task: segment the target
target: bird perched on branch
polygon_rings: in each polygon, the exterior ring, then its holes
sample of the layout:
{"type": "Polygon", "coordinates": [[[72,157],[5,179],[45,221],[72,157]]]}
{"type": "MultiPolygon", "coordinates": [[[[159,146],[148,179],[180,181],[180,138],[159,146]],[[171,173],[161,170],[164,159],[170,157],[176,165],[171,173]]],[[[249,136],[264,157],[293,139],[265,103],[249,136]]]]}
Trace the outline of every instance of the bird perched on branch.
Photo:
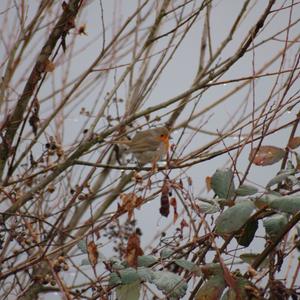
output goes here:
{"type": "Polygon", "coordinates": [[[115,144],[125,145],[129,148],[125,151],[133,154],[141,165],[143,165],[147,163],[151,163],[155,164],[159,160],[166,156],[169,148],[169,138],[170,134],[169,130],[165,127],[159,127],[157,128],[140,131],[136,133],[132,140],[120,140],[112,142],[115,144]]]}

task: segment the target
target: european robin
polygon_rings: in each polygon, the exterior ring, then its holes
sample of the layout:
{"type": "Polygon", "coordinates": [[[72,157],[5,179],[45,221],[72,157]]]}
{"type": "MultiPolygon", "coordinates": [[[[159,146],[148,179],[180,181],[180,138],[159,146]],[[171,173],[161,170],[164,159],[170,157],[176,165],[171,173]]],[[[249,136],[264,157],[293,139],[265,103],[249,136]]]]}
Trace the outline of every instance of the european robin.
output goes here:
{"type": "Polygon", "coordinates": [[[167,154],[169,147],[169,137],[170,133],[166,127],[160,127],[152,129],[137,132],[132,140],[119,141],[113,142],[116,144],[121,144],[129,146],[126,152],[132,153],[137,159],[140,164],[143,165],[150,162],[155,164],[159,160],[163,158],[167,154]]]}

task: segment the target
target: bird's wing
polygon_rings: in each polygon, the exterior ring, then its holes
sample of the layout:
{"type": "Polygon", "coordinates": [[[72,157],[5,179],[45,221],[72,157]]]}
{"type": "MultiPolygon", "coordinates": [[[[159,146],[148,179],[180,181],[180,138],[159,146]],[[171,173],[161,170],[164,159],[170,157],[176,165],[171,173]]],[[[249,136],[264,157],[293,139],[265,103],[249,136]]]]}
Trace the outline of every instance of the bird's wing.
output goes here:
{"type": "Polygon", "coordinates": [[[109,141],[106,143],[112,144],[116,144],[125,145],[129,146],[131,142],[130,140],[116,140],[114,141],[109,141]]]}
{"type": "Polygon", "coordinates": [[[149,130],[139,131],[135,134],[135,135],[132,140],[138,140],[142,139],[146,137],[150,137],[150,135],[153,139],[153,137],[157,137],[159,136],[156,129],[147,129],[149,130]]]}
{"type": "Polygon", "coordinates": [[[155,151],[159,148],[160,144],[160,141],[156,141],[148,137],[143,137],[138,140],[132,140],[132,143],[130,144],[129,151],[132,152],[140,152],[151,151],[155,151]]]}

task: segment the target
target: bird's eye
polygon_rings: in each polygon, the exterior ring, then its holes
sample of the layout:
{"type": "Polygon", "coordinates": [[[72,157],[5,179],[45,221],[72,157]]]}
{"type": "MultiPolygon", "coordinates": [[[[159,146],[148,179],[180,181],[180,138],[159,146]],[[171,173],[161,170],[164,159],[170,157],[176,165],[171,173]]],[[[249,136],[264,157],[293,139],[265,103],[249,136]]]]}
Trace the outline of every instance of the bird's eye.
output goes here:
{"type": "Polygon", "coordinates": [[[162,133],[160,136],[161,138],[165,136],[163,135],[162,133]]]}

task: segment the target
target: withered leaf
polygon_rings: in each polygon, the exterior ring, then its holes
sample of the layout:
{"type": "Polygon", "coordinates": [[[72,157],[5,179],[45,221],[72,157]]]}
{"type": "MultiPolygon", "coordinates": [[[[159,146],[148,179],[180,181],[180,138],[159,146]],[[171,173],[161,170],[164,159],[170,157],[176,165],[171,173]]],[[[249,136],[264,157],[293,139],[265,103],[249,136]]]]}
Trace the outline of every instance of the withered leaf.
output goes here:
{"type": "Polygon", "coordinates": [[[279,161],[284,157],[285,153],[284,149],[278,147],[272,146],[261,146],[257,151],[257,148],[252,149],[252,150],[249,155],[249,161],[253,161],[254,164],[260,166],[264,166],[271,165],[279,161]]]}
{"type": "Polygon", "coordinates": [[[169,198],[168,195],[163,195],[163,193],[160,200],[161,204],[159,211],[162,216],[167,217],[168,217],[170,210],[169,198]]]}
{"type": "Polygon", "coordinates": [[[182,231],[184,227],[188,227],[189,226],[187,222],[186,223],[185,219],[181,219],[183,220],[180,222],[180,227],[181,231],[182,231]]]}
{"type": "Polygon", "coordinates": [[[206,178],[205,179],[207,192],[210,192],[212,188],[211,186],[212,178],[211,176],[206,176],[206,178]]]}
{"type": "Polygon", "coordinates": [[[55,66],[53,62],[48,59],[45,61],[45,72],[53,72],[55,68],[55,66]]]}
{"type": "Polygon", "coordinates": [[[129,236],[125,255],[125,259],[129,266],[132,267],[137,267],[138,261],[138,256],[142,256],[144,254],[143,251],[140,246],[140,238],[138,234],[136,233],[134,233],[129,236]]]}
{"type": "Polygon", "coordinates": [[[32,128],[32,130],[35,136],[37,135],[37,134],[39,119],[38,115],[35,113],[33,113],[29,119],[29,123],[32,128]]]}
{"type": "Polygon", "coordinates": [[[86,30],[86,24],[81,25],[78,29],[78,34],[81,35],[87,35],[86,30]]]}
{"type": "Polygon", "coordinates": [[[169,194],[169,184],[167,180],[166,179],[162,187],[161,192],[160,206],[160,210],[159,210],[161,215],[165,217],[168,217],[170,211],[169,194]]]}
{"type": "Polygon", "coordinates": [[[133,215],[134,210],[135,208],[139,208],[143,202],[143,198],[138,196],[134,193],[133,192],[127,194],[123,193],[120,195],[121,201],[122,199],[122,203],[118,208],[119,213],[120,211],[122,212],[124,211],[128,213],[128,220],[130,221],[133,215]]]}
{"type": "Polygon", "coordinates": [[[35,97],[33,101],[32,106],[33,112],[38,113],[39,113],[40,107],[39,100],[35,97]]]}
{"type": "Polygon", "coordinates": [[[97,263],[99,255],[99,252],[98,254],[96,243],[95,245],[94,241],[90,241],[87,246],[88,257],[90,262],[94,268],[97,263]]]}
{"type": "Polygon", "coordinates": [[[170,204],[173,208],[174,209],[173,222],[175,224],[178,218],[177,208],[177,204],[175,196],[174,198],[173,196],[170,200],[170,204]]]}
{"type": "Polygon", "coordinates": [[[296,137],[294,137],[290,139],[288,146],[290,149],[295,149],[300,146],[300,136],[296,137]]]}

